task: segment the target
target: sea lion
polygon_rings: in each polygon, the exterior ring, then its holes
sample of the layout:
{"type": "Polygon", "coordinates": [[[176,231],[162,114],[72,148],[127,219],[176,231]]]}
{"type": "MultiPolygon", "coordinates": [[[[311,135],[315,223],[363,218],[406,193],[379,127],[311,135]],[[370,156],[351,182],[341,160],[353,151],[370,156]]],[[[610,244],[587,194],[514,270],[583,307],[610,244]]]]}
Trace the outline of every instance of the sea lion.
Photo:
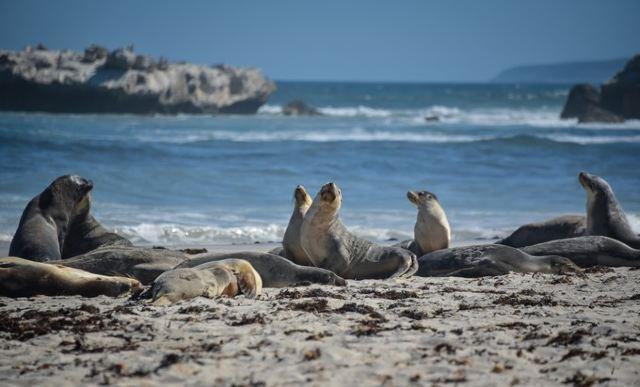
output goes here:
{"type": "Polygon", "coordinates": [[[57,178],[43,191],[29,202],[22,214],[18,228],[11,242],[9,254],[15,256],[36,261],[46,261],[60,259],[62,255],[62,251],[74,214],[78,214],[77,207],[85,205],[85,197],[94,185],[91,181],[76,175],[66,175],[57,178]]]}
{"type": "Polygon", "coordinates": [[[280,256],[267,253],[251,252],[234,252],[232,253],[207,253],[195,255],[177,266],[176,268],[188,268],[197,266],[208,262],[212,262],[232,258],[242,259],[249,262],[254,269],[258,272],[262,280],[264,287],[286,287],[299,284],[308,283],[312,283],[339,286],[346,286],[346,281],[331,271],[313,267],[300,266],[280,256]]]}
{"type": "Polygon", "coordinates": [[[311,266],[312,264],[300,243],[300,230],[305,215],[312,203],[312,199],[305,189],[302,185],[298,185],[294,192],[294,198],[295,202],[293,211],[284,235],[283,242],[283,248],[282,252],[284,257],[299,265],[307,266],[311,266]]]}
{"type": "Polygon", "coordinates": [[[577,266],[567,258],[555,255],[541,256],[533,256],[514,248],[502,245],[490,244],[445,249],[432,252],[419,258],[419,268],[416,275],[421,276],[444,276],[477,277],[502,275],[512,272],[531,272],[552,273],[556,274],[574,272],[579,270],[577,266]]]}
{"type": "Polygon", "coordinates": [[[564,215],[547,221],[530,223],[520,227],[510,235],[495,243],[518,248],[558,239],[571,238],[582,236],[586,234],[586,227],[587,221],[585,216],[575,215],[564,215]]]}
{"type": "Polygon", "coordinates": [[[418,213],[414,230],[414,239],[401,242],[395,246],[403,247],[411,251],[419,257],[433,251],[448,248],[450,244],[451,236],[451,231],[448,220],[444,211],[440,204],[436,195],[428,191],[407,191],[407,197],[418,209],[418,213]]]}
{"type": "Polygon", "coordinates": [[[342,201],[342,192],[335,183],[327,183],[321,188],[304,217],[300,233],[301,245],[314,266],[330,270],[342,277],[348,279],[372,279],[391,278],[399,276],[411,276],[417,269],[417,263],[416,256],[411,252],[399,247],[384,247],[357,237],[349,232],[338,217],[342,201]]]}
{"type": "Polygon", "coordinates": [[[629,224],[628,220],[611,187],[603,178],[582,171],[579,175],[579,180],[587,195],[587,220],[586,235],[595,235],[606,236],[620,241],[635,249],[640,249],[640,237],[634,233],[629,224]]]}
{"type": "Polygon", "coordinates": [[[63,266],[80,269],[96,274],[125,276],[135,278],[144,284],[150,284],[157,277],[164,272],[172,269],[189,258],[188,255],[182,252],[166,249],[158,249],[124,246],[104,246],[81,255],[66,259],[51,262],[63,266]]]}
{"type": "Polygon", "coordinates": [[[247,261],[236,259],[227,259],[218,261],[205,263],[192,268],[179,268],[162,273],[154,282],[151,289],[153,303],[157,305],[164,305],[201,296],[211,298],[224,295],[230,297],[242,293],[250,298],[254,298],[261,293],[262,283],[260,276],[247,261]]]}
{"type": "Polygon", "coordinates": [[[598,265],[615,267],[624,266],[631,266],[636,267],[640,266],[640,250],[634,249],[619,241],[608,237],[600,236],[584,236],[573,238],[556,240],[525,247],[520,249],[528,254],[536,256],[547,255],[559,255],[570,259],[577,265],[581,267],[589,267],[598,265]]]}
{"type": "Polygon", "coordinates": [[[131,242],[125,238],[107,230],[90,214],[92,199],[91,192],[88,192],[76,207],[69,228],[62,250],[62,258],[67,258],[83,254],[103,246],[132,246],[131,242]]]}
{"type": "Polygon", "coordinates": [[[42,263],[15,257],[0,258],[0,295],[11,297],[29,297],[37,295],[59,296],[64,295],[79,295],[87,297],[94,297],[99,295],[116,296],[140,289],[141,285],[136,279],[98,275],[81,270],[48,263],[42,263]]]}

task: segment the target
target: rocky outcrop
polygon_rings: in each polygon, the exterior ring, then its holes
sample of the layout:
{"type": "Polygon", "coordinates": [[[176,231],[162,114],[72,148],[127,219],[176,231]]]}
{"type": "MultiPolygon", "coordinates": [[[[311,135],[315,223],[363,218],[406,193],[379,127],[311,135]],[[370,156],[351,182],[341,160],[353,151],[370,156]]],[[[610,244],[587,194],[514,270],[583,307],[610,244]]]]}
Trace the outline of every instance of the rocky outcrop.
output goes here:
{"type": "Polygon", "coordinates": [[[622,71],[618,73],[609,81],[601,86],[599,90],[592,86],[584,84],[574,86],[571,90],[561,115],[562,119],[577,118],[579,122],[607,122],[612,123],[621,122],[627,119],[640,119],[640,55],[637,55],[627,63],[622,71]]]}
{"type": "Polygon", "coordinates": [[[299,100],[294,100],[285,105],[282,109],[282,114],[289,116],[314,115],[322,115],[316,108],[306,105],[303,101],[299,100]]]}
{"type": "Polygon", "coordinates": [[[613,123],[623,121],[623,118],[613,113],[603,109],[601,106],[601,99],[600,92],[594,86],[586,84],[581,84],[573,87],[570,92],[564,108],[560,117],[564,119],[577,118],[580,123],[595,122],[604,122],[613,123]]]}
{"type": "Polygon", "coordinates": [[[137,114],[216,113],[253,114],[264,104],[271,93],[275,91],[275,84],[263,76],[259,70],[250,68],[244,69],[221,65],[210,67],[184,63],[170,63],[162,58],[157,60],[145,55],[136,54],[131,47],[111,51],[93,44],[82,53],[64,50],[58,51],[48,50],[42,46],[35,48],[28,47],[20,52],[0,51],[0,110],[61,112],[76,113],[132,113],[137,114]]]}

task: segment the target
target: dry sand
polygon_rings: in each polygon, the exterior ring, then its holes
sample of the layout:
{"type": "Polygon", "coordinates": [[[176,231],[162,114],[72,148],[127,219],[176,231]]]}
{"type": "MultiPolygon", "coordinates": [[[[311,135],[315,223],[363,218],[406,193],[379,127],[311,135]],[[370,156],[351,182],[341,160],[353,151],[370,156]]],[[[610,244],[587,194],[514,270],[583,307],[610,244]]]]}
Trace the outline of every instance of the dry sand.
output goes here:
{"type": "Polygon", "coordinates": [[[620,269],[594,269],[584,277],[520,274],[480,279],[424,278],[384,281],[350,281],[347,287],[315,286],[265,290],[260,299],[196,299],[167,307],[156,307],[125,298],[38,297],[27,299],[0,298],[0,385],[116,384],[121,385],[408,385],[454,384],[473,385],[640,385],[640,270],[620,269]]]}

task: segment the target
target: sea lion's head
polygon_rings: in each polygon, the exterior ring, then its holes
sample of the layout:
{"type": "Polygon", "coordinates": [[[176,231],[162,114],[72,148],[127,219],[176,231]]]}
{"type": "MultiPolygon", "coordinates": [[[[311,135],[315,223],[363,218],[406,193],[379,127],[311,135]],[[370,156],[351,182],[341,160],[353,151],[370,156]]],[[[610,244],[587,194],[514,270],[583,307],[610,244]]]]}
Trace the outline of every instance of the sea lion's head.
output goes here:
{"type": "Polygon", "coordinates": [[[542,261],[548,264],[548,270],[543,271],[554,274],[563,274],[578,273],[582,270],[574,263],[569,259],[561,256],[551,255],[549,256],[540,257],[542,261]]]}
{"type": "Polygon", "coordinates": [[[579,179],[580,183],[585,190],[589,196],[594,196],[602,194],[611,192],[612,190],[609,184],[602,178],[596,175],[591,174],[584,172],[579,172],[579,179]]]}
{"type": "Polygon", "coordinates": [[[435,194],[428,191],[407,191],[407,196],[408,200],[419,208],[430,207],[435,204],[439,204],[437,196],[435,194]]]}
{"type": "Polygon", "coordinates": [[[333,182],[329,182],[322,186],[316,198],[320,204],[322,208],[333,210],[339,210],[341,205],[342,199],[341,189],[333,182]]]}
{"type": "Polygon", "coordinates": [[[296,203],[296,207],[306,210],[310,207],[313,201],[311,197],[306,190],[303,185],[298,185],[294,191],[294,198],[296,203]]]}
{"type": "Polygon", "coordinates": [[[233,297],[240,293],[240,289],[238,285],[238,281],[234,273],[230,269],[223,267],[217,267],[211,270],[214,275],[219,281],[222,284],[228,284],[221,290],[221,295],[228,297],[233,297]]]}
{"type": "Polygon", "coordinates": [[[77,175],[65,175],[57,178],[40,194],[39,201],[40,208],[44,210],[52,209],[56,212],[61,212],[69,214],[73,217],[88,213],[90,209],[91,201],[91,191],[93,187],[93,182],[77,175]]]}

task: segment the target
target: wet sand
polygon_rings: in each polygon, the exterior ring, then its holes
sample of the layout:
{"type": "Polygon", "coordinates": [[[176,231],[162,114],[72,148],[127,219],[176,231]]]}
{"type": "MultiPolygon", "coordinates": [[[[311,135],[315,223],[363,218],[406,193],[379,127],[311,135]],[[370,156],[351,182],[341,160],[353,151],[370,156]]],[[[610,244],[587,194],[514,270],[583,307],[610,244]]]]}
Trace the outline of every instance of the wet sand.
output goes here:
{"type": "Polygon", "coordinates": [[[126,298],[37,297],[29,299],[0,298],[0,385],[116,384],[121,385],[394,385],[419,384],[506,385],[638,385],[640,376],[640,269],[592,269],[583,277],[519,274],[480,279],[442,278],[419,278],[385,281],[350,281],[347,287],[315,286],[265,290],[260,298],[252,301],[241,296],[231,299],[196,299],[167,307],[157,307],[126,298]]]}

